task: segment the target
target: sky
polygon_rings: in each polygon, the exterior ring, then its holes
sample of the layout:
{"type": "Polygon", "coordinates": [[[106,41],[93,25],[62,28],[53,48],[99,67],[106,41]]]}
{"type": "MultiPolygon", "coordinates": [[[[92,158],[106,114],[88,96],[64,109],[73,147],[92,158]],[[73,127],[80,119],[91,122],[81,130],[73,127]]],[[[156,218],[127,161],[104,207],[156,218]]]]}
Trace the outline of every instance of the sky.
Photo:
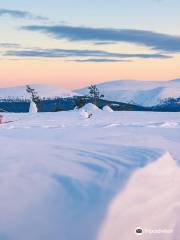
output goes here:
{"type": "Polygon", "coordinates": [[[0,27],[1,31],[0,38],[0,87],[12,86],[37,83],[54,84],[64,88],[74,89],[96,83],[114,80],[128,79],[147,80],[168,80],[180,77],[179,65],[180,61],[180,27],[179,29],[180,16],[179,12],[180,6],[179,0],[76,0],[37,0],[5,0],[0,2],[0,27]]]}

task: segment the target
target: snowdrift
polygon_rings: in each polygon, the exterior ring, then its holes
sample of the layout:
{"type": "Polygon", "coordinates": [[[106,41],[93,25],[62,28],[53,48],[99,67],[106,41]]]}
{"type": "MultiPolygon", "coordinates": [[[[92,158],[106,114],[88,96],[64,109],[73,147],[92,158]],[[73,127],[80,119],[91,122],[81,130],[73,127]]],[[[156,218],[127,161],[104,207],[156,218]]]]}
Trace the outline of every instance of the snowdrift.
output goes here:
{"type": "Polygon", "coordinates": [[[150,240],[171,240],[178,239],[180,232],[180,223],[179,219],[180,207],[180,190],[179,186],[180,178],[180,169],[172,158],[168,152],[155,162],[135,172],[125,188],[113,201],[110,206],[106,218],[99,235],[98,240],[107,240],[111,239],[115,240],[119,240],[119,235],[123,239],[133,240],[137,239],[150,240]],[[142,234],[137,234],[135,230],[138,228],[142,229],[142,234]]]}

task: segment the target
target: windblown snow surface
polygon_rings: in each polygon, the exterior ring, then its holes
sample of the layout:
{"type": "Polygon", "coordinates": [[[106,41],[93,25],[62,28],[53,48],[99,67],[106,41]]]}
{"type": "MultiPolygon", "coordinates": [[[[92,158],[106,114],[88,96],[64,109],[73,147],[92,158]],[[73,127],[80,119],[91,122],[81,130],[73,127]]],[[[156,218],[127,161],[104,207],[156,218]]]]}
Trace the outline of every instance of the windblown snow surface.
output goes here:
{"type": "MultiPolygon", "coordinates": [[[[162,101],[168,98],[176,98],[180,97],[180,79],[175,79],[177,80],[165,81],[146,81],[130,80],[126,80],[112,81],[99,84],[97,86],[100,91],[104,95],[107,100],[119,101],[128,103],[132,103],[144,106],[152,106],[160,104],[162,101]]],[[[82,88],[84,89],[77,90],[77,93],[83,94],[87,94],[89,90],[87,89],[89,88],[82,88]]]]}
{"type": "Polygon", "coordinates": [[[180,232],[180,189],[179,185],[180,179],[180,113],[125,112],[108,112],[99,110],[94,112],[91,119],[82,119],[78,111],[51,113],[25,114],[4,114],[6,123],[0,125],[0,240],[134,240],[138,239],[149,240],[179,240],[180,232]],[[136,235],[134,230],[138,227],[143,229],[143,235],[136,235]]]}

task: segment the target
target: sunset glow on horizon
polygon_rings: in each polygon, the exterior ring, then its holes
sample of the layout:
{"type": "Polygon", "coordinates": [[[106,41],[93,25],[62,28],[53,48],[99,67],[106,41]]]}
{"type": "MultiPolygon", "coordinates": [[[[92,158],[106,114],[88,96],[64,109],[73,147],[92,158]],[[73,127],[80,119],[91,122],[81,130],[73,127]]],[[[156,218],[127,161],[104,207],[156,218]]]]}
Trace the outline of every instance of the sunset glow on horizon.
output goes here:
{"type": "Polygon", "coordinates": [[[0,5],[1,30],[0,51],[1,56],[0,59],[1,66],[0,77],[0,87],[4,87],[20,85],[31,83],[55,84],[63,88],[73,89],[100,82],[125,79],[148,80],[171,80],[180,77],[179,65],[180,59],[180,31],[177,26],[180,19],[178,12],[180,5],[178,0],[166,1],[150,0],[146,2],[140,0],[132,2],[123,0],[119,1],[114,0],[110,1],[94,0],[76,1],[76,5],[72,0],[62,1],[60,2],[56,0],[38,1],[32,0],[29,4],[21,2],[17,0],[13,1],[8,0],[0,5]]]}

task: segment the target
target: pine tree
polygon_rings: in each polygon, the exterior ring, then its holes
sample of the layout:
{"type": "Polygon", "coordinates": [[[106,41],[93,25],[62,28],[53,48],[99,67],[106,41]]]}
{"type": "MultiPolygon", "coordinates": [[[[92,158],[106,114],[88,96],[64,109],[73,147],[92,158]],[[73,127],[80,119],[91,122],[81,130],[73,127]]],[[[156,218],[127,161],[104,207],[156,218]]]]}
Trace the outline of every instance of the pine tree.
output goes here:
{"type": "Polygon", "coordinates": [[[89,91],[89,95],[92,99],[94,104],[97,105],[98,100],[105,97],[103,96],[105,95],[102,95],[96,85],[92,85],[88,87],[89,91]]]}
{"type": "Polygon", "coordinates": [[[80,97],[76,102],[76,106],[78,110],[79,109],[83,107],[86,103],[87,101],[87,97],[85,96],[80,97]]]}

